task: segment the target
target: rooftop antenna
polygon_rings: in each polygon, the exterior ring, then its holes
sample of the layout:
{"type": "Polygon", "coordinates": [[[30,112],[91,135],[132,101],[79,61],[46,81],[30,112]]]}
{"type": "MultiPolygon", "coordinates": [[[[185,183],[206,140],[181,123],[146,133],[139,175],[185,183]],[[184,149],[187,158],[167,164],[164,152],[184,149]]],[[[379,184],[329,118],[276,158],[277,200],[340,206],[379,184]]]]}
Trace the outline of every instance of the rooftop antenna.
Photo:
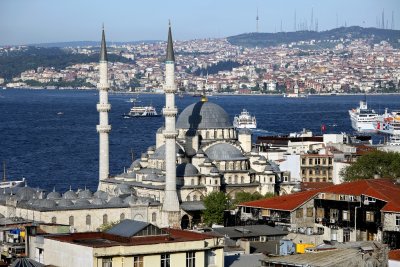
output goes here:
{"type": "Polygon", "coordinates": [[[256,31],[258,34],[259,30],[259,20],[258,9],[257,7],[256,20],[256,31]]]}
{"type": "Polygon", "coordinates": [[[6,180],[6,163],[4,159],[3,164],[3,182],[7,181],[6,180]]]}
{"type": "Polygon", "coordinates": [[[280,32],[283,32],[282,23],[282,19],[280,22],[280,32]]]}
{"type": "Polygon", "coordinates": [[[338,13],[336,11],[336,28],[338,28],[338,13]]]}

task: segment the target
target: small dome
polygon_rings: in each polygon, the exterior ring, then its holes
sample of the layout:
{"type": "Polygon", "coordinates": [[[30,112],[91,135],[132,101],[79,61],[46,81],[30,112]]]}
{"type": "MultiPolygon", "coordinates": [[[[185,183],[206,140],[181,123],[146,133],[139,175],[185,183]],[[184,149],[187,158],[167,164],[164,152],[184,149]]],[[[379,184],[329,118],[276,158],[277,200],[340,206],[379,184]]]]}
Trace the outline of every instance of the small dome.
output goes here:
{"type": "Polygon", "coordinates": [[[219,170],[215,167],[213,167],[212,169],[211,167],[210,173],[219,174],[219,170]]]}
{"type": "Polygon", "coordinates": [[[149,147],[148,147],[147,151],[155,151],[155,146],[154,145],[149,147]]]}
{"type": "Polygon", "coordinates": [[[90,204],[89,200],[85,199],[81,198],[83,199],[80,199],[76,200],[75,204],[73,205],[78,206],[85,206],[90,205],[90,204]]]}
{"type": "MultiPolygon", "coordinates": [[[[165,144],[164,144],[157,149],[156,149],[154,153],[151,157],[153,159],[160,159],[164,160],[165,158],[165,144]]],[[[182,148],[177,144],[176,145],[176,154],[177,154],[181,155],[185,153],[184,152],[182,148]]]]}
{"type": "Polygon", "coordinates": [[[93,195],[91,191],[87,189],[83,190],[78,192],[78,196],[80,199],[87,198],[91,198],[93,195]]]}
{"type": "Polygon", "coordinates": [[[114,192],[116,195],[131,194],[132,191],[129,185],[125,184],[119,184],[115,187],[114,192]]]}
{"type": "Polygon", "coordinates": [[[53,208],[57,206],[55,201],[54,200],[46,199],[41,199],[39,200],[38,201],[38,207],[43,208],[53,208]]]}
{"type": "Polygon", "coordinates": [[[108,198],[108,193],[105,192],[101,190],[97,191],[93,194],[95,198],[99,198],[105,200],[108,198]]]}
{"type": "Polygon", "coordinates": [[[148,156],[148,154],[144,152],[144,153],[141,154],[141,158],[147,158],[148,156]]]}
{"type": "Polygon", "coordinates": [[[20,200],[24,200],[26,201],[33,198],[35,195],[36,197],[36,190],[30,187],[26,186],[24,187],[19,188],[17,192],[16,193],[16,197],[20,200]]]}
{"type": "Polygon", "coordinates": [[[47,199],[54,199],[52,200],[56,199],[60,199],[61,198],[61,194],[60,193],[53,190],[54,191],[50,192],[47,196],[47,199]]]}
{"type": "Polygon", "coordinates": [[[232,123],[229,116],[223,108],[218,105],[214,103],[208,102],[198,102],[190,105],[183,110],[180,114],[177,120],[176,124],[176,128],[181,129],[205,129],[228,128],[233,128],[232,123]]]}
{"type": "Polygon", "coordinates": [[[132,169],[136,167],[140,167],[140,159],[137,159],[133,161],[129,168],[130,169],[132,169]]]}
{"type": "Polygon", "coordinates": [[[63,196],[64,199],[76,199],[77,197],[76,193],[70,189],[70,190],[64,193],[63,196]]]}
{"type": "Polygon", "coordinates": [[[195,176],[199,175],[199,171],[198,170],[193,164],[187,163],[181,163],[183,164],[179,164],[176,169],[176,176],[178,177],[182,177],[195,176]]]}
{"type": "Polygon", "coordinates": [[[208,158],[207,157],[204,161],[204,163],[212,163],[212,160],[208,158]]]}
{"type": "Polygon", "coordinates": [[[145,197],[142,197],[138,198],[138,199],[135,204],[142,205],[149,205],[149,204],[152,200],[149,198],[145,197]]]}
{"type": "Polygon", "coordinates": [[[61,207],[69,207],[74,205],[72,201],[69,199],[62,199],[58,202],[58,206],[61,207]]]}
{"type": "Polygon", "coordinates": [[[108,204],[112,205],[116,205],[123,204],[123,200],[119,197],[115,197],[111,198],[108,202],[108,204]]]}
{"type": "Polygon", "coordinates": [[[232,145],[227,143],[218,143],[214,145],[213,145],[207,149],[206,150],[205,152],[208,157],[212,160],[241,160],[246,159],[243,155],[241,151],[239,149],[232,145]]]}
{"type": "Polygon", "coordinates": [[[91,204],[96,205],[102,205],[106,204],[106,201],[104,199],[98,198],[94,198],[91,203],[91,204]]]}
{"type": "Polygon", "coordinates": [[[137,202],[138,198],[138,197],[134,195],[131,195],[129,196],[124,199],[124,203],[129,204],[135,204],[137,202]]]}

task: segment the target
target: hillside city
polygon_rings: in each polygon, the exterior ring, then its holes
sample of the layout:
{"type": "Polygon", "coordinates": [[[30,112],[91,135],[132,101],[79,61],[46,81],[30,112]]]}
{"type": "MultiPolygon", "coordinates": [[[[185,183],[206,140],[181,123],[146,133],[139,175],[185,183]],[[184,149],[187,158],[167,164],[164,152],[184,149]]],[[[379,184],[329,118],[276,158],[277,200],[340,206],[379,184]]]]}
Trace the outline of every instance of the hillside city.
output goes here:
{"type": "MultiPolygon", "coordinates": [[[[206,39],[174,42],[176,53],[176,77],[179,90],[195,93],[204,89],[214,93],[255,94],[266,93],[274,94],[291,93],[296,83],[300,93],[351,93],[370,92],[385,93],[398,91],[400,79],[400,51],[393,48],[386,40],[372,45],[367,39],[347,39],[341,38],[329,40],[312,40],[295,42],[267,48],[234,46],[226,39],[206,39]]],[[[152,92],[161,93],[166,42],[152,42],[109,46],[109,53],[128,59],[125,63],[119,62],[109,62],[109,73],[112,89],[119,91],[152,92]]],[[[4,87],[19,88],[46,88],[50,89],[77,88],[95,88],[97,81],[97,62],[70,65],[60,70],[54,67],[40,67],[24,71],[10,80],[0,78],[0,82],[4,87]]],[[[90,56],[98,53],[98,47],[89,46],[63,48],[69,53],[90,56]]],[[[27,46],[0,47],[0,55],[27,50],[27,46]]]]}

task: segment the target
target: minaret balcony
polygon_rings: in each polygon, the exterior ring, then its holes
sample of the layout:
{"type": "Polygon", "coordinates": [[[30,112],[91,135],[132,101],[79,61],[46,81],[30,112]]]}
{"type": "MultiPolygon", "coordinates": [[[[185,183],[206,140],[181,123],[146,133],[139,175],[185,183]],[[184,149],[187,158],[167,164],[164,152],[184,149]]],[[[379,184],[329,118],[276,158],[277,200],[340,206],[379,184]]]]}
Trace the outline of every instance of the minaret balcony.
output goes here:
{"type": "Polygon", "coordinates": [[[174,85],[164,85],[163,88],[165,93],[176,93],[177,89],[178,88],[174,85]]]}
{"type": "Polygon", "coordinates": [[[109,112],[111,108],[111,105],[109,104],[97,104],[97,111],[100,112],[109,112]]]}
{"type": "Polygon", "coordinates": [[[164,107],[162,111],[162,114],[166,117],[176,117],[178,111],[176,107],[172,108],[168,108],[164,107]]]}
{"type": "Polygon", "coordinates": [[[165,131],[163,132],[164,138],[168,139],[175,138],[177,137],[178,133],[177,131],[165,131]]]}
{"type": "Polygon", "coordinates": [[[107,133],[111,131],[111,125],[97,125],[96,130],[97,128],[97,132],[102,133],[107,133]]]}
{"type": "Polygon", "coordinates": [[[101,90],[108,90],[110,86],[110,83],[106,82],[108,83],[97,83],[97,88],[101,90]]]}

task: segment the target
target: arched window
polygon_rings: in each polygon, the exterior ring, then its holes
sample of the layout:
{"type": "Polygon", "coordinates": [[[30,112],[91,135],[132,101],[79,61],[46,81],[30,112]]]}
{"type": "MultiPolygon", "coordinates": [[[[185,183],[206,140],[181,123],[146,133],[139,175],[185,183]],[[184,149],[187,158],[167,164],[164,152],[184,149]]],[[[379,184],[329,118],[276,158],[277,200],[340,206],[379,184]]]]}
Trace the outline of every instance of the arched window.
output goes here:
{"type": "Polygon", "coordinates": [[[204,197],[203,195],[200,195],[200,199],[201,201],[205,198],[204,197]]]}
{"type": "Polygon", "coordinates": [[[155,212],[153,212],[152,215],[152,222],[156,222],[157,217],[157,213],[155,212]]]}
{"type": "Polygon", "coordinates": [[[231,184],[232,183],[231,178],[229,175],[228,179],[228,183],[231,184]]]}
{"type": "Polygon", "coordinates": [[[190,197],[189,194],[186,198],[186,201],[190,201],[190,197]]]}
{"type": "Polygon", "coordinates": [[[193,195],[193,201],[197,201],[197,195],[193,195]]]}
{"type": "Polygon", "coordinates": [[[91,215],[87,215],[86,218],[86,225],[91,225],[91,215]]]}
{"type": "Polygon", "coordinates": [[[122,213],[120,215],[120,221],[124,220],[125,219],[125,215],[126,214],[122,213]]]}
{"type": "Polygon", "coordinates": [[[108,216],[109,215],[105,214],[103,216],[103,224],[107,224],[108,222],[108,216]]]}
{"type": "Polygon", "coordinates": [[[72,226],[74,225],[74,216],[69,216],[69,225],[72,226]]]}
{"type": "Polygon", "coordinates": [[[206,131],[206,139],[210,139],[210,135],[209,131],[206,131]]]}
{"type": "Polygon", "coordinates": [[[242,185],[244,182],[244,178],[245,177],[241,176],[241,181],[242,185]]]}
{"type": "Polygon", "coordinates": [[[238,177],[236,174],[234,177],[234,183],[237,184],[238,182],[238,177]]]}
{"type": "Polygon", "coordinates": [[[57,221],[56,217],[52,217],[51,221],[54,225],[55,223],[56,225],[57,221]]]}
{"type": "Polygon", "coordinates": [[[194,185],[194,179],[191,179],[191,185],[194,185]]]}

